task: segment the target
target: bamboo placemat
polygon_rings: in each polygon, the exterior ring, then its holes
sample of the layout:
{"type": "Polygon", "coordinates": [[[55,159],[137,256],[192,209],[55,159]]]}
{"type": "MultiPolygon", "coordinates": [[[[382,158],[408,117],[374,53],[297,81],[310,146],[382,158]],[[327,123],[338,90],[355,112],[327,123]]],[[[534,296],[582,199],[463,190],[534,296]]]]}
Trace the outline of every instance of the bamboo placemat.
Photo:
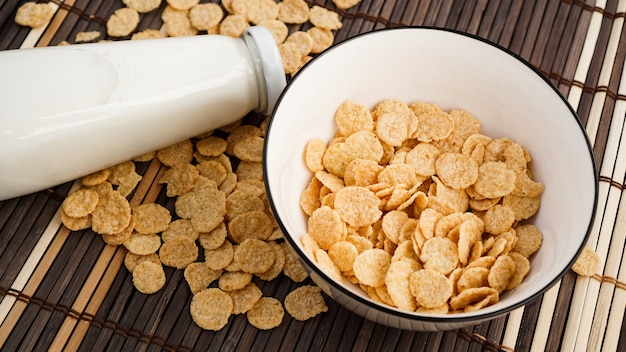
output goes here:
{"type": "MultiPolygon", "coordinates": [[[[626,306],[626,261],[622,261],[626,238],[626,197],[622,199],[626,170],[626,143],[622,143],[626,110],[626,80],[623,75],[626,46],[624,21],[626,1],[559,0],[501,1],[471,0],[464,1],[364,0],[358,6],[344,11],[338,10],[344,26],[336,32],[335,42],[378,28],[408,25],[423,25],[451,28],[478,35],[506,47],[528,61],[553,82],[576,110],[592,142],[600,173],[600,191],[596,217],[588,244],[601,258],[602,272],[592,278],[577,277],[572,271],[540,298],[506,316],[465,329],[431,333],[398,330],[375,324],[354,314],[327,298],[329,311],[305,322],[296,321],[286,315],[281,326],[265,332],[249,325],[243,315],[233,317],[226,328],[216,332],[203,331],[192,322],[188,309],[191,296],[180,270],[166,269],[168,284],[159,293],[147,296],[133,289],[130,273],[122,268],[125,253],[123,247],[106,246],[91,230],[71,232],[61,225],[59,205],[75,184],[69,183],[38,193],[0,202],[0,351],[80,350],[203,351],[266,351],[376,351],[380,350],[415,351],[545,351],[626,351],[626,325],[624,321],[626,306]]],[[[106,33],[104,21],[114,10],[123,6],[122,1],[54,0],[55,14],[48,26],[33,30],[14,24],[15,11],[24,1],[0,0],[0,50],[56,45],[63,41],[72,42],[78,32],[96,30],[106,33]]],[[[143,177],[130,203],[157,202],[171,209],[173,205],[158,182],[162,168],[156,160],[137,169],[143,177]]],[[[261,286],[263,293],[282,300],[296,284],[282,276],[261,286]]],[[[138,30],[161,27],[160,13],[165,3],[160,10],[142,16],[138,30]]],[[[308,0],[309,5],[317,5],[336,10],[331,1],[308,0]]]]}

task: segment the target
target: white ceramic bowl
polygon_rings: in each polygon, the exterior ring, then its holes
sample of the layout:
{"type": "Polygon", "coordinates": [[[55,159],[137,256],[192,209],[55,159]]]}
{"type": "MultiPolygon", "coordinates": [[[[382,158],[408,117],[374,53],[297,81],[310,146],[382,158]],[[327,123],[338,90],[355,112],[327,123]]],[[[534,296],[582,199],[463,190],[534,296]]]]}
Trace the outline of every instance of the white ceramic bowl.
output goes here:
{"type": "Polygon", "coordinates": [[[411,27],[374,31],[351,38],[332,47],[311,61],[291,80],[279,99],[268,128],[265,150],[265,173],[267,190],[272,209],[290,245],[295,249],[316,284],[339,303],[367,319],[396,328],[416,330],[447,330],[475,324],[500,316],[535,299],[559,280],[570,267],[586,241],[593,221],[597,197],[597,174],[592,152],[584,130],[573,109],[553,85],[522,59],[502,48],[479,38],[449,30],[411,27]],[[494,138],[509,137],[529,149],[533,158],[534,177],[545,185],[541,206],[533,221],[544,233],[543,245],[531,260],[531,270],[520,286],[502,294],[498,303],[474,312],[448,315],[427,315],[401,311],[372,301],[356,286],[346,282],[336,282],[317,268],[311,256],[304,251],[300,239],[306,231],[307,218],[299,206],[299,198],[312,176],[304,164],[303,153],[306,142],[315,137],[328,141],[335,134],[334,113],[341,102],[348,99],[371,107],[385,98],[399,99],[407,103],[420,101],[437,103],[442,109],[462,108],[472,113],[483,123],[482,132],[494,138]]]}

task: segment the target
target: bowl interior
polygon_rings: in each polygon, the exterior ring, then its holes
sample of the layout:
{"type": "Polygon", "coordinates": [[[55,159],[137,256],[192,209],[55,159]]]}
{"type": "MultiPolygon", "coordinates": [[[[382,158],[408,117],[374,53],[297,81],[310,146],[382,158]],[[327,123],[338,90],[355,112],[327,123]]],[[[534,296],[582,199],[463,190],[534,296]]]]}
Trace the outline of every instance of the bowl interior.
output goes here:
{"type": "MultiPolygon", "coordinates": [[[[409,104],[418,101],[437,103],[444,110],[459,108],[472,112],[482,123],[482,133],[494,138],[508,137],[531,151],[534,177],[545,185],[541,208],[532,221],[544,234],[543,245],[531,260],[531,271],[519,287],[502,295],[499,303],[472,313],[464,313],[454,317],[461,318],[488,315],[510,310],[526,302],[551,286],[564,274],[584,244],[593,218],[597,191],[596,171],[589,144],[582,127],[574,112],[557,90],[528,65],[513,55],[490,43],[452,31],[428,28],[401,28],[375,31],[347,40],[318,56],[296,75],[281,96],[270,123],[266,140],[265,171],[269,198],[278,221],[310,267],[313,262],[300,244],[300,238],[306,231],[306,217],[299,207],[299,198],[312,176],[304,164],[303,153],[307,141],[318,136],[327,142],[335,133],[334,112],[343,100],[352,100],[371,108],[383,99],[394,98],[409,104]]],[[[359,299],[369,300],[356,286],[344,282],[346,289],[359,299]]]]}

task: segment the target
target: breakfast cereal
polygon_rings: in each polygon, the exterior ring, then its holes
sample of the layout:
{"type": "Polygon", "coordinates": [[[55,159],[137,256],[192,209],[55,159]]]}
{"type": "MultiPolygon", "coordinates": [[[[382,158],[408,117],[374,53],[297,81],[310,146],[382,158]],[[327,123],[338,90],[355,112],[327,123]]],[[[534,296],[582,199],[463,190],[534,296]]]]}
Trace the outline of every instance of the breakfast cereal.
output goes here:
{"type": "Polygon", "coordinates": [[[107,34],[112,37],[124,37],[130,35],[136,28],[139,22],[139,16],[138,12],[134,9],[128,7],[124,7],[116,10],[108,19],[106,25],[107,30],[107,34]]]}
{"type": "Polygon", "coordinates": [[[161,264],[148,260],[146,260],[136,265],[132,273],[132,280],[135,287],[139,292],[146,294],[151,294],[157,292],[165,286],[166,280],[166,276],[161,264]]]}
{"type": "Polygon", "coordinates": [[[309,14],[310,10],[308,4],[303,0],[283,0],[278,3],[278,7],[279,11],[277,17],[281,21],[288,24],[303,24],[309,20],[309,14]]]}
{"type": "Polygon", "coordinates": [[[190,8],[189,14],[189,18],[193,27],[201,31],[204,30],[209,30],[218,26],[224,16],[224,13],[222,9],[218,4],[212,3],[202,3],[200,4],[196,4],[190,8]]]}
{"type": "Polygon", "coordinates": [[[571,269],[578,274],[585,277],[592,276],[597,273],[600,269],[600,259],[597,253],[593,251],[589,246],[585,246],[579,256],[574,263],[571,269]]]}
{"type": "Polygon", "coordinates": [[[251,282],[239,290],[225,291],[232,298],[233,304],[232,315],[240,314],[245,313],[251,309],[262,296],[262,292],[254,282],[251,282]]]}
{"type": "Polygon", "coordinates": [[[186,236],[177,236],[162,244],[159,250],[159,256],[163,264],[167,266],[174,267],[178,269],[183,269],[198,259],[199,250],[194,239],[186,236]]]}
{"type": "Polygon", "coordinates": [[[18,9],[15,16],[15,22],[20,25],[24,26],[28,26],[32,28],[38,28],[43,26],[47,24],[50,20],[54,14],[54,10],[48,3],[24,2],[18,9]]]}
{"type": "Polygon", "coordinates": [[[194,295],[208,287],[212,282],[219,279],[223,272],[223,270],[215,270],[211,269],[203,262],[195,262],[188,265],[184,270],[184,277],[191,291],[194,295]]]}
{"type": "Polygon", "coordinates": [[[532,179],[529,169],[530,152],[508,138],[494,139],[480,133],[481,122],[469,112],[458,109],[443,111],[436,104],[416,102],[409,105],[396,99],[384,99],[370,109],[347,99],[336,109],[337,136],[324,144],[318,137],[310,141],[305,150],[305,163],[314,176],[300,197],[300,204],[309,221],[307,233],[302,237],[303,247],[329,276],[358,284],[372,300],[407,310],[425,313],[443,313],[476,310],[499,301],[499,294],[519,286],[530,270],[530,257],[541,248],[542,233],[536,226],[519,222],[530,218],[538,211],[544,185],[532,179]]]}
{"type": "Polygon", "coordinates": [[[284,302],[284,308],[295,320],[303,321],[312,318],[323,312],[328,311],[328,308],[321,293],[321,289],[317,286],[305,285],[297,288],[286,295],[284,302]]]}
{"type": "Polygon", "coordinates": [[[162,0],[123,0],[122,2],[128,7],[133,9],[140,13],[145,13],[150,12],[157,9],[161,4],[162,0]]]}
{"type": "Polygon", "coordinates": [[[268,330],[278,326],[282,322],[284,315],[284,309],[280,301],[271,297],[262,297],[245,313],[250,324],[255,327],[262,330],[268,330]]]}
{"type": "Polygon", "coordinates": [[[190,306],[190,311],[193,321],[200,327],[206,330],[220,330],[227,324],[233,309],[233,302],[230,296],[225,292],[217,288],[206,288],[193,296],[190,306]]]}

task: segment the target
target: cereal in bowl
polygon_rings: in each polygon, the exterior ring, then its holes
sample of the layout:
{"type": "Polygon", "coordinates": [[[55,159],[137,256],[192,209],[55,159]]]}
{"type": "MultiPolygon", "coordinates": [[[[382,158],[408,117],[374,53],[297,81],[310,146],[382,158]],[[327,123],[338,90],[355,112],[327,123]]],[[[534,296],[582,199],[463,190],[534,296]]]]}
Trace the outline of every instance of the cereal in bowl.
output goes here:
{"type": "Polygon", "coordinates": [[[327,143],[315,138],[308,143],[304,152],[305,164],[313,176],[300,198],[300,204],[308,219],[308,232],[302,239],[304,248],[329,276],[359,285],[372,300],[404,310],[437,314],[474,311],[498,302],[502,293],[520,285],[530,269],[530,258],[540,249],[543,236],[541,230],[526,221],[534,216],[539,209],[544,186],[533,179],[529,164],[532,159],[528,150],[508,138],[494,138],[480,133],[481,122],[469,112],[458,109],[444,111],[435,104],[419,102],[408,104],[395,99],[386,99],[370,109],[354,101],[344,101],[336,110],[337,135],[327,143]]]}

